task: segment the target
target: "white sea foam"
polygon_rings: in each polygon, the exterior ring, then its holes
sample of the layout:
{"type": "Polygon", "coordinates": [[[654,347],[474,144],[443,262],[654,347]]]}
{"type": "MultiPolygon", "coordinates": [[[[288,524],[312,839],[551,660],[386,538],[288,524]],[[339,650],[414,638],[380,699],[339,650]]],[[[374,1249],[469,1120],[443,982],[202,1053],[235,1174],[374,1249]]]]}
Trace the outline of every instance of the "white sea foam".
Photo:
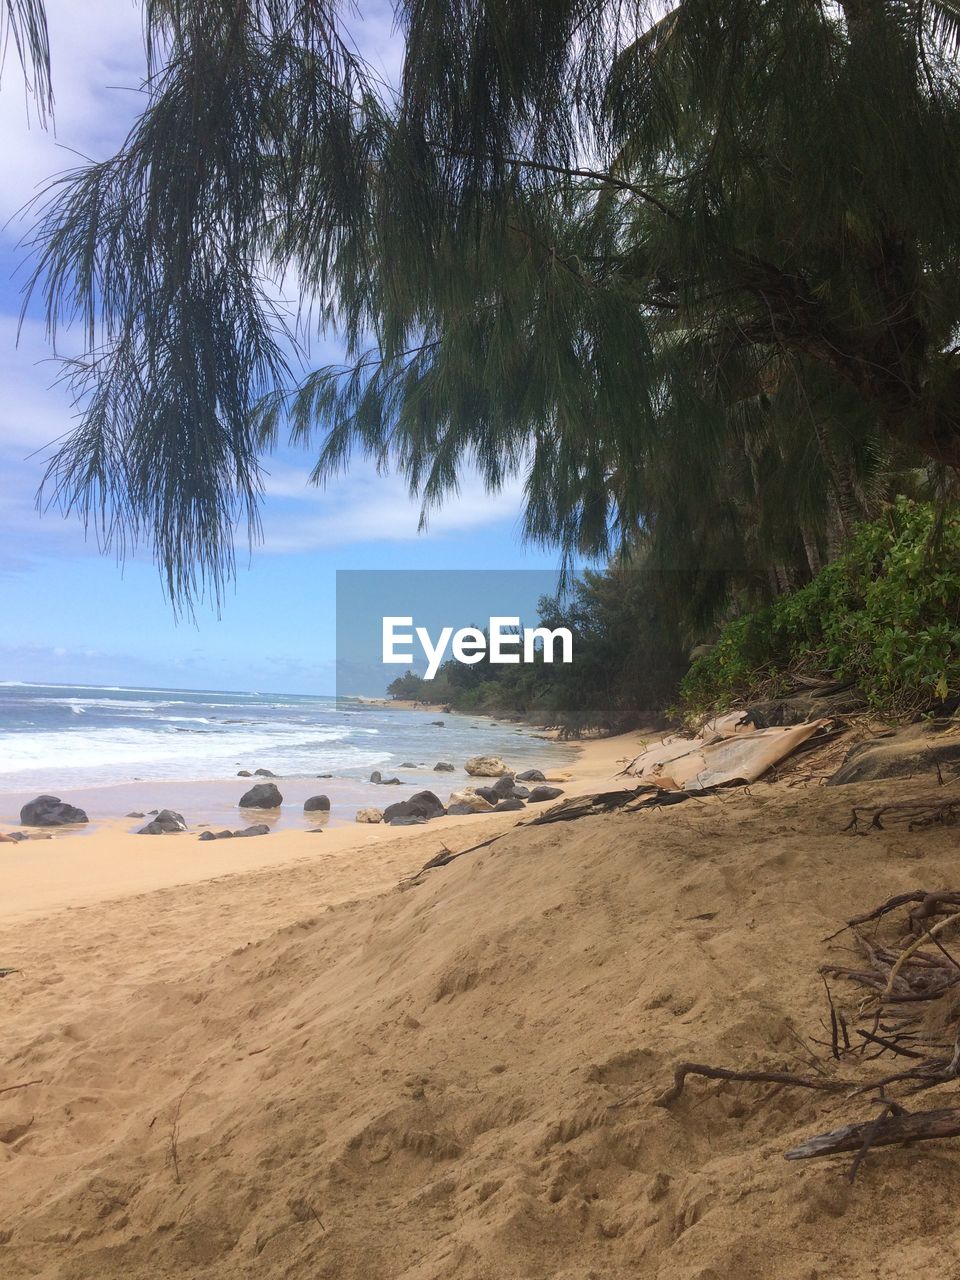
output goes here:
{"type": "Polygon", "coordinates": [[[281,776],[331,774],[341,777],[363,778],[374,767],[397,768],[400,761],[411,760],[430,766],[438,758],[460,761],[473,754],[509,754],[511,758],[535,763],[558,750],[507,729],[454,717],[440,733],[429,715],[394,711],[381,706],[338,708],[332,698],[194,693],[190,691],[27,685],[0,682],[0,793],[107,785],[126,781],[168,778],[207,780],[234,778],[240,769],[266,768],[281,776]]]}

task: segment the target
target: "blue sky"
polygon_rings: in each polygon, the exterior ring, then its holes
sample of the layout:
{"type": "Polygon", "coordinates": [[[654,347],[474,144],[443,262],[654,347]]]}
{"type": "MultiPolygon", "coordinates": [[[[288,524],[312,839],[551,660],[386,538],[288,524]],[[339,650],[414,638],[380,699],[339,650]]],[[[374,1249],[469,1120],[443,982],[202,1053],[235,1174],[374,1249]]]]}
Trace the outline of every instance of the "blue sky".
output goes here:
{"type": "MultiPolygon", "coordinates": [[[[57,379],[40,312],[35,306],[19,333],[20,289],[28,261],[18,243],[30,224],[16,213],[50,176],[74,166],[77,153],[97,159],[113,152],[133,118],[143,62],[140,9],[130,0],[48,0],[57,108],[55,126],[45,132],[29,120],[17,68],[9,58],[0,94],[0,388],[0,579],[4,604],[0,629],[0,680],[333,692],[335,574],[338,569],[553,569],[557,556],[523,545],[519,535],[521,484],[493,496],[467,481],[458,497],[432,516],[427,534],[417,534],[419,508],[396,476],[380,477],[360,461],[331,489],[309,487],[310,454],[283,450],[269,460],[262,544],[240,559],[237,578],[219,617],[201,605],[194,622],[176,622],[150,560],[134,557],[121,567],[111,555],[102,556],[77,521],[50,511],[40,517],[33,501],[44,469],[43,448],[71,427],[71,406],[57,379]]],[[[390,79],[396,78],[397,54],[389,4],[366,3],[356,42],[390,79]]],[[[335,335],[313,354],[321,364],[339,356],[335,335]]]]}

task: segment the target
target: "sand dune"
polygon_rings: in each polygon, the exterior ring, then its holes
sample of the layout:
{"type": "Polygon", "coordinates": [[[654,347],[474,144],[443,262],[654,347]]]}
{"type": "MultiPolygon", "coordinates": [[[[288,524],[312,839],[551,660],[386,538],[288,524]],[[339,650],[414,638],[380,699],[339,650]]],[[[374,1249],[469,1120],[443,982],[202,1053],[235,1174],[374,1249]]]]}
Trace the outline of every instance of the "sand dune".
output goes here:
{"type": "MultiPolygon", "coordinates": [[[[0,930],[0,962],[23,969],[0,984],[5,1016],[0,1088],[36,1078],[43,1083],[0,1096],[0,1260],[6,1277],[335,1277],[339,1280],[582,1280],[634,1276],[692,1280],[799,1280],[960,1274],[959,1144],[874,1153],[851,1189],[844,1161],[788,1165],[781,1154],[791,1142],[857,1113],[856,1105],[764,1087],[694,1082],[671,1110],[650,1105],[680,1058],[730,1065],[807,1067],[799,1037],[822,1034],[821,939],[844,917],[900,890],[960,882],[951,830],[842,835],[852,801],[884,794],[877,786],[837,791],[780,784],[693,801],[676,808],[523,829],[485,818],[398,833],[280,866],[138,893],[8,924],[0,930]],[[510,831],[500,842],[399,887],[441,844],[462,847],[495,828],[510,831]]],[[[609,777],[623,746],[597,743],[591,777],[609,777]]]]}

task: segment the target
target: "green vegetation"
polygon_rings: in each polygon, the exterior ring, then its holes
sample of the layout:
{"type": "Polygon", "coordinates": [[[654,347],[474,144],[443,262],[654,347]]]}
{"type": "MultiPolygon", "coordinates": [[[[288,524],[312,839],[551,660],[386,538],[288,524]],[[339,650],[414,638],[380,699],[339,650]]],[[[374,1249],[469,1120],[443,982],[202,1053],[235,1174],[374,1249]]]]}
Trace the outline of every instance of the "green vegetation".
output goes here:
{"type": "Polygon", "coordinates": [[[567,603],[544,598],[539,605],[543,626],[568,626],[574,635],[574,665],[492,665],[487,660],[470,667],[449,660],[429,682],[409,671],[387,690],[393,697],[447,703],[459,711],[521,717],[558,727],[569,737],[588,731],[617,732],[636,726],[695,721],[731,706],[781,695],[793,686],[793,675],[854,683],[863,691],[876,712],[894,718],[925,711],[960,690],[960,515],[939,513],[935,506],[901,498],[878,519],[859,527],[846,550],[807,585],[759,608],[749,609],[722,628],[711,650],[688,665],[682,611],[674,610],[671,626],[672,581],[654,573],[615,568],[578,579],[567,603]]]}
{"type": "MultiPolygon", "coordinates": [[[[328,482],[358,454],[403,474],[427,513],[467,480],[494,490],[518,475],[525,482],[524,532],[566,558],[610,558],[615,568],[580,583],[565,610],[582,611],[584,682],[544,671],[514,676],[481,668],[450,696],[475,706],[551,709],[572,731],[661,711],[683,649],[726,628],[715,651],[685,677],[681,698],[688,713],[776,684],[778,670],[800,667],[860,681],[876,708],[899,714],[956,688],[956,505],[960,464],[960,14],[958,0],[480,0],[394,0],[404,55],[401,83],[387,87],[358,52],[346,6],[329,0],[147,0],[148,73],[140,116],[118,154],[58,179],[41,207],[31,244],[50,331],[75,320],[86,349],[64,367],[77,397],[78,421],[51,459],[46,492],[81,513],[121,550],[149,538],[175,603],[220,590],[232,569],[237,520],[257,536],[264,458],[284,438],[314,451],[314,480],[328,482]],[[345,362],[296,375],[299,339],[308,328],[343,339],[345,362]],[[645,586],[635,599],[613,586],[632,566],[645,586]],[[640,637],[627,655],[614,640],[625,630],[640,637]],[[292,316],[275,302],[281,278],[292,316]]],[[[7,15],[40,15],[39,0],[6,0],[7,15]]],[[[44,66],[42,40],[30,38],[35,65],[44,66]]]]}
{"type": "Polygon", "coordinates": [[[604,573],[588,572],[576,581],[566,599],[541,598],[539,609],[541,624],[552,629],[567,626],[574,636],[574,662],[570,665],[538,661],[531,665],[491,664],[487,658],[471,666],[448,660],[429,683],[409,671],[391,683],[387,691],[394,697],[450,704],[457,711],[519,717],[560,728],[565,736],[580,736],[584,731],[620,732],[639,724],[662,719],[686,665],[678,628],[666,626],[655,575],[613,567],[604,573]]]}
{"type": "Polygon", "coordinates": [[[710,653],[696,660],[680,685],[681,709],[688,715],[698,716],[738,702],[776,693],[789,682],[790,671],[856,682],[877,711],[894,716],[925,709],[960,689],[960,517],[955,513],[942,518],[933,507],[901,499],[879,519],[859,528],[846,551],[807,586],[727,625],[710,653]]]}
{"type": "Polygon", "coordinates": [[[427,509],[454,494],[466,471],[493,490],[518,473],[526,483],[525,532],[573,557],[633,549],[641,538],[654,565],[671,568],[702,624],[725,615],[742,595],[795,589],[832,559],[854,526],[905,484],[936,486],[960,461],[960,62],[960,7],[951,0],[682,0],[670,6],[631,0],[395,0],[404,58],[402,83],[387,88],[358,53],[348,6],[329,0],[149,0],[145,7],[150,65],[141,114],[119,154],[64,176],[47,195],[31,246],[51,328],[75,318],[87,352],[65,366],[78,398],[79,422],[52,459],[46,492],[82,512],[121,548],[150,538],[174,599],[221,587],[231,569],[237,518],[256,534],[264,455],[284,436],[315,451],[317,481],[332,478],[358,453],[401,471],[427,509]],[[295,376],[297,336],[310,324],[344,338],[346,363],[295,376]],[[292,303],[290,317],[276,304],[276,279],[292,303]]]}

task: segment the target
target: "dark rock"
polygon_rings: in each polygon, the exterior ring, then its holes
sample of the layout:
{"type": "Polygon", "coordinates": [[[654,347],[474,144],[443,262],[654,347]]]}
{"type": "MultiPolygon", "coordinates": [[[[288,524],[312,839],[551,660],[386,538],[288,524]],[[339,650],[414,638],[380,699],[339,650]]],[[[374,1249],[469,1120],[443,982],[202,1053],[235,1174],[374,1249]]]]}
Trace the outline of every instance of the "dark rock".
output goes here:
{"type": "Polygon", "coordinates": [[[426,820],[440,816],[445,813],[444,807],[437,796],[430,791],[424,790],[413,795],[408,799],[388,806],[383,812],[383,818],[385,822],[391,822],[396,818],[416,818],[426,820]]]}
{"type": "Polygon", "coordinates": [[[155,816],[160,812],[156,809],[155,809],[148,811],[149,816],[150,815],[155,816]]]}
{"type": "Polygon", "coordinates": [[[417,816],[397,816],[388,820],[388,824],[392,826],[400,826],[423,825],[428,821],[425,817],[417,816]]]}
{"type": "Polygon", "coordinates": [[[514,774],[505,774],[500,777],[493,783],[491,788],[497,795],[500,799],[511,798],[515,785],[514,774]]]}
{"type": "Polygon", "coordinates": [[[434,771],[450,772],[455,771],[455,767],[452,763],[440,761],[434,765],[434,771]]]}
{"type": "Polygon", "coordinates": [[[407,761],[408,762],[402,762],[399,767],[407,769],[414,769],[418,767],[415,763],[407,761]]]}
{"type": "Polygon", "coordinates": [[[317,811],[326,812],[330,812],[331,804],[329,797],[321,794],[308,798],[305,802],[303,808],[305,812],[313,812],[317,811]]]}
{"type": "Polygon", "coordinates": [[[538,769],[532,768],[516,774],[517,781],[526,782],[530,781],[537,782],[545,782],[545,775],[538,769]]]}
{"type": "Polygon", "coordinates": [[[182,815],[167,808],[158,812],[157,816],[143,828],[139,830],[136,834],[164,834],[182,832],[186,830],[186,823],[182,815]]]}
{"type": "Polygon", "coordinates": [[[495,805],[494,812],[505,812],[523,810],[525,806],[522,800],[514,798],[508,798],[501,801],[495,805]]]}
{"type": "Polygon", "coordinates": [[[284,799],[274,783],[261,783],[255,785],[240,798],[238,806],[248,808],[273,809],[279,809],[284,799]]]}
{"type": "Polygon", "coordinates": [[[252,775],[250,771],[245,769],[240,769],[236,776],[241,777],[251,777],[252,775]]]}
{"type": "Polygon", "coordinates": [[[476,811],[468,805],[463,803],[455,803],[448,806],[446,812],[447,816],[465,816],[474,814],[476,811]]]}
{"type": "Polygon", "coordinates": [[[127,818],[138,819],[142,818],[146,816],[143,812],[137,811],[131,811],[125,815],[127,818]]]}
{"type": "Polygon", "coordinates": [[[563,790],[557,787],[540,785],[533,788],[528,797],[529,803],[539,803],[555,799],[563,794],[563,790]]]}
{"type": "Polygon", "coordinates": [[[853,747],[842,765],[827,781],[828,786],[905,777],[913,777],[935,784],[938,780],[938,768],[945,781],[960,773],[960,741],[946,741],[926,728],[920,729],[913,728],[883,738],[866,741],[853,747]]]}
{"type": "Polygon", "coordinates": [[[271,778],[275,778],[277,775],[269,769],[263,768],[257,768],[254,772],[255,777],[256,776],[271,778]]]}
{"type": "Polygon", "coordinates": [[[475,794],[480,796],[491,804],[496,805],[502,797],[492,786],[481,786],[475,788],[475,794]]]}
{"type": "Polygon", "coordinates": [[[325,774],[316,775],[317,779],[329,779],[334,776],[330,773],[323,773],[325,774]]]}
{"type": "Polygon", "coordinates": [[[270,827],[266,824],[260,824],[252,825],[244,829],[233,831],[233,837],[248,837],[264,835],[270,833],[270,827]]]}
{"type": "Polygon", "coordinates": [[[437,720],[429,723],[437,727],[445,727],[445,722],[441,720],[437,720]]]}
{"type": "Polygon", "coordinates": [[[201,841],[212,841],[217,839],[217,836],[210,830],[201,832],[198,838],[201,841]]]}
{"type": "Polygon", "coordinates": [[[509,797],[508,798],[521,800],[530,798],[530,789],[521,785],[515,785],[509,797]]]}
{"type": "Polygon", "coordinates": [[[382,780],[382,773],[378,770],[374,770],[371,774],[369,778],[370,783],[380,784],[382,780]]]}
{"type": "Polygon", "coordinates": [[[20,813],[21,824],[31,826],[57,826],[86,823],[89,821],[87,815],[83,810],[62,801],[57,797],[49,795],[40,795],[22,807],[20,813]]]}

